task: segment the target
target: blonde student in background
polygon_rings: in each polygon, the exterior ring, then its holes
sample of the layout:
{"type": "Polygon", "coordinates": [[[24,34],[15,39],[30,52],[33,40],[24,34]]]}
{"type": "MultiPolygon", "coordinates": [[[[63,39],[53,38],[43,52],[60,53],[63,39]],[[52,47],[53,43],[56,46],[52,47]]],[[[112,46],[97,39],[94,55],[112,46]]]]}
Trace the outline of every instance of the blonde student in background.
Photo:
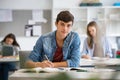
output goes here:
{"type": "Polygon", "coordinates": [[[78,67],[80,62],[80,40],[79,35],[75,32],[72,31],[72,28],[74,20],[74,16],[68,11],[61,11],[57,16],[55,24],[57,29],[57,30],[54,31],[47,34],[41,36],[37,41],[34,47],[32,52],[31,53],[28,58],[28,62],[27,60],[26,65],[28,67],[34,68],[35,67],[43,67],[41,68],[50,67],[78,67]]]}
{"type": "Polygon", "coordinates": [[[92,21],[88,23],[87,28],[87,37],[84,41],[82,53],[81,57],[83,58],[90,59],[93,57],[105,57],[109,58],[112,57],[111,45],[110,44],[106,37],[102,35],[103,36],[98,36],[102,33],[98,32],[98,27],[101,27],[99,26],[98,26],[97,22],[93,21],[92,21]],[[97,45],[98,40],[99,42],[97,45]]]}
{"type": "MultiPolygon", "coordinates": [[[[9,34],[5,36],[5,37],[0,43],[0,48],[2,48],[4,46],[9,46],[13,47],[14,51],[15,51],[13,55],[9,56],[4,56],[0,55],[0,58],[4,58],[5,57],[9,58],[16,57],[17,58],[19,54],[19,51],[20,47],[17,41],[16,42],[16,38],[14,34],[10,33],[9,34]]],[[[9,71],[13,71],[17,69],[15,62],[7,62],[3,63],[5,62],[2,63],[1,61],[0,66],[0,80],[8,80],[8,73],[9,71]]],[[[3,54],[4,54],[4,53],[3,52],[3,54]]]]}

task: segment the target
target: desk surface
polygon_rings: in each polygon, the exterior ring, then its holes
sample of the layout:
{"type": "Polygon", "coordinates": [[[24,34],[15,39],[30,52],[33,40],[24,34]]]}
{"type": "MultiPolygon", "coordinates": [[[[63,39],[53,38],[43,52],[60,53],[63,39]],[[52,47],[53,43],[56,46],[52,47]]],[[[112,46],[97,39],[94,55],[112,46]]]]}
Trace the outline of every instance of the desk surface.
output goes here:
{"type": "Polygon", "coordinates": [[[15,62],[19,61],[19,59],[13,58],[0,58],[0,62],[15,62]]]}
{"type": "MultiPolygon", "coordinates": [[[[109,79],[116,80],[120,80],[120,76],[118,76],[117,77],[117,73],[119,75],[120,73],[120,72],[106,71],[92,72],[81,72],[71,71],[68,71],[64,72],[64,73],[71,77],[72,80],[88,80],[88,79],[97,77],[102,80],[111,80],[109,79]],[[115,75],[115,77],[112,76],[115,75]]],[[[17,71],[16,72],[12,74],[9,78],[9,80],[46,80],[46,78],[52,77],[57,75],[63,72],[58,72],[52,73],[54,72],[50,73],[24,73],[17,71]]]]}
{"type": "Polygon", "coordinates": [[[115,65],[120,64],[120,59],[116,58],[105,58],[101,59],[99,58],[95,58],[93,59],[81,59],[80,62],[80,66],[95,66],[96,64],[100,64],[111,65],[115,65]]]}
{"type": "MultiPolygon", "coordinates": [[[[119,75],[120,75],[120,72],[119,71],[117,72],[113,70],[109,69],[95,69],[94,67],[90,68],[92,67],[88,68],[83,68],[82,66],[82,69],[88,70],[88,72],[84,72],[70,71],[66,68],[68,71],[63,72],[67,74],[73,79],[71,80],[87,80],[92,77],[92,78],[97,76],[98,77],[103,80],[111,80],[109,79],[116,80],[120,80],[120,76],[116,76],[119,75]],[[116,75],[114,78],[113,75],[116,75]]],[[[9,79],[10,80],[46,80],[46,78],[53,76],[54,76],[60,73],[60,72],[44,73],[25,73],[17,71],[11,75],[9,79]]],[[[99,61],[99,59],[97,63],[102,64],[100,63],[104,64],[113,65],[120,64],[120,59],[106,59],[108,60],[103,61],[105,60],[100,61],[102,60],[99,61]]],[[[91,65],[95,65],[96,61],[97,60],[93,60],[81,59],[81,64],[79,64],[83,66],[87,65],[85,66],[91,65]]],[[[81,70],[81,67],[80,68],[81,70]]]]}

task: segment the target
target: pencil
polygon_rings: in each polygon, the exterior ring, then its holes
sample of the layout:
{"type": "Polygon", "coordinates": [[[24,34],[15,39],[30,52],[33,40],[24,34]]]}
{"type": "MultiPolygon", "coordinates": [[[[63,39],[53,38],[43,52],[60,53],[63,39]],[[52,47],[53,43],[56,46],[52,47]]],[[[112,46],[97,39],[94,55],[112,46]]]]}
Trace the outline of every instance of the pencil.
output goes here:
{"type": "Polygon", "coordinates": [[[49,60],[46,54],[45,56],[44,54],[45,58],[45,59],[49,61],[49,60]]]}

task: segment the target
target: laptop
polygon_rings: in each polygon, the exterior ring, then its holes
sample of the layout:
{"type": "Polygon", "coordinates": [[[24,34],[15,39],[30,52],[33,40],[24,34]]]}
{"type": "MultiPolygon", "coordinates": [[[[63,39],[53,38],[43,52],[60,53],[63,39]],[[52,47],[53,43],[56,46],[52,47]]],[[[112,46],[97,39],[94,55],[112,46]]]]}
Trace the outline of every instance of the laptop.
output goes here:
{"type": "Polygon", "coordinates": [[[2,49],[2,56],[13,56],[14,50],[12,46],[3,46],[2,49]]]}

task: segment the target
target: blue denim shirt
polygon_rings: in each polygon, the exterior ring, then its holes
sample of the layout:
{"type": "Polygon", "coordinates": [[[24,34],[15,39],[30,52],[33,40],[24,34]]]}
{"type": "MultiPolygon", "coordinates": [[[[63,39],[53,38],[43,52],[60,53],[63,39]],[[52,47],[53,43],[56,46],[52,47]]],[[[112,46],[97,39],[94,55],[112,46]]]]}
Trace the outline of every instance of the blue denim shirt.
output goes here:
{"type": "MultiPolygon", "coordinates": [[[[40,62],[44,60],[44,55],[46,54],[49,60],[52,61],[53,61],[53,57],[57,48],[56,42],[56,38],[55,34],[56,36],[56,31],[49,33],[40,37],[37,41],[35,45],[33,50],[29,56],[29,58],[27,59],[34,61],[34,62],[38,62],[38,61],[40,62]]],[[[62,46],[63,54],[63,60],[66,61],[67,61],[68,67],[75,67],[79,66],[80,60],[80,39],[78,34],[74,32],[71,31],[67,36],[64,41],[63,48],[62,46]]]]}

